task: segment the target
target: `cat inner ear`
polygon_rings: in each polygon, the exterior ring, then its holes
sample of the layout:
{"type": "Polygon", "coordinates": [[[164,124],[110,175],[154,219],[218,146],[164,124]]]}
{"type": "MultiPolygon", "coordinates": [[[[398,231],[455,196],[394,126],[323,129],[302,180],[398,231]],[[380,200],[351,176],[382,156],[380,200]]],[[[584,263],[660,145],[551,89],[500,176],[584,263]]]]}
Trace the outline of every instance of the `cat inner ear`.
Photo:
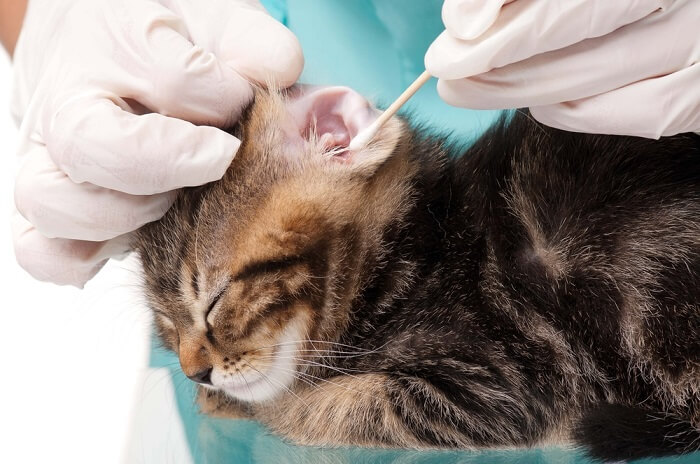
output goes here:
{"type": "Polygon", "coordinates": [[[353,168],[358,168],[378,165],[391,153],[398,139],[398,120],[386,126],[366,148],[353,153],[348,150],[349,143],[359,132],[371,125],[381,113],[375,108],[361,95],[347,87],[321,87],[299,86],[290,97],[288,109],[300,136],[308,142],[313,142],[319,149],[319,156],[324,156],[353,168]]]}

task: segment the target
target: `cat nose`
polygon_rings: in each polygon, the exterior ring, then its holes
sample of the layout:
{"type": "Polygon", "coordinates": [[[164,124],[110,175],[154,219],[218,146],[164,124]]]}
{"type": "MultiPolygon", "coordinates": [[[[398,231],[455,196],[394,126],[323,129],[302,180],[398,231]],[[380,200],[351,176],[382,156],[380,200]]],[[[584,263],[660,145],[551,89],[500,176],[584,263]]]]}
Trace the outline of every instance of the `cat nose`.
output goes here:
{"type": "Polygon", "coordinates": [[[212,367],[207,367],[195,373],[187,376],[192,380],[199,383],[203,384],[212,385],[211,380],[212,367]]]}

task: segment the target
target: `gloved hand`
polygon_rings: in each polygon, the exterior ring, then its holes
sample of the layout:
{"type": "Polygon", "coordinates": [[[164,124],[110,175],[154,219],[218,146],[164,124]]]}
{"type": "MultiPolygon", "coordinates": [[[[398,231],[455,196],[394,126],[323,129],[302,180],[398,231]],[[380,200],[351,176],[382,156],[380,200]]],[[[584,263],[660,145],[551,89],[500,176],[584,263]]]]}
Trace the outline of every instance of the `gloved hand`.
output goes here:
{"type": "Polygon", "coordinates": [[[700,0],[546,0],[444,0],[443,15],[446,31],[437,38],[426,54],[425,62],[428,72],[439,78],[438,91],[443,99],[453,105],[478,109],[530,107],[533,116],[544,124],[572,131],[634,135],[652,138],[688,131],[700,131],[700,0]]]}
{"type": "Polygon", "coordinates": [[[241,143],[236,138],[211,126],[226,127],[235,122],[253,94],[252,83],[285,87],[295,82],[304,64],[301,49],[293,34],[269,16],[256,0],[30,0],[15,56],[15,88],[13,111],[20,124],[22,166],[17,178],[15,196],[18,214],[13,219],[15,251],[19,263],[38,279],[81,286],[99,270],[107,258],[127,251],[127,233],[162,216],[172,203],[177,188],[201,184],[221,178],[241,143]]]}

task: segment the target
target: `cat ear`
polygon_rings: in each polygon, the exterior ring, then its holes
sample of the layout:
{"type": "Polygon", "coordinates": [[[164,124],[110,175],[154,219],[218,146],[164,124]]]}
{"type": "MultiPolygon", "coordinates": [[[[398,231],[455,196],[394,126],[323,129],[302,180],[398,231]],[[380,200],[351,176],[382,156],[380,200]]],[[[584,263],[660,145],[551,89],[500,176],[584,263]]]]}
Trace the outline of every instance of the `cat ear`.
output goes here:
{"type": "Polygon", "coordinates": [[[387,130],[382,130],[371,144],[361,150],[350,152],[348,146],[353,138],[361,131],[371,125],[381,113],[363,97],[352,89],[345,87],[320,87],[300,86],[295,89],[289,100],[288,109],[302,138],[308,141],[315,141],[319,148],[319,156],[326,155],[352,169],[365,169],[375,167],[386,159],[394,148],[399,135],[395,124],[388,124],[387,130]]]}

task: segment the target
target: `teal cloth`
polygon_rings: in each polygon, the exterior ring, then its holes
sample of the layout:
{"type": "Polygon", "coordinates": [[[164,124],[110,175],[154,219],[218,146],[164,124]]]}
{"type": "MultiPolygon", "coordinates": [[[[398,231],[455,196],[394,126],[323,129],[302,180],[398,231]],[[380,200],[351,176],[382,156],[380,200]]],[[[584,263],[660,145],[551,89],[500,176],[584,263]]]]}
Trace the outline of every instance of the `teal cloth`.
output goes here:
{"type": "MultiPolygon", "coordinates": [[[[301,42],[306,62],[301,82],[323,85],[347,85],[382,106],[390,104],[424,69],[423,56],[430,43],[443,30],[440,15],[442,0],[261,0],[269,12],[293,31],[301,42]]],[[[435,464],[439,463],[490,464],[581,464],[589,462],[575,451],[558,448],[537,449],[522,451],[448,452],[396,450],[374,450],[358,448],[326,449],[292,446],[272,435],[255,422],[214,419],[198,414],[194,402],[194,385],[186,379],[180,370],[172,367],[178,365],[176,356],[153,347],[150,362],[154,367],[167,367],[172,371],[173,384],[179,386],[176,391],[177,405],[194,462],[198,464],[251,463],[337,464],[388,463],[435,464]]],[[[494,111],[474,111],[450,107],[438,98],[434,78],[416,94],[403,111],[410,113],[413,120],[426,124],[435,132],[444,133],[464,142],[475,140],[500,114],[494,111]]],[[[696,455],[678,459],[656,460],[652,462],[683,464],[698,463],[700,457],[696,455]]]]}

